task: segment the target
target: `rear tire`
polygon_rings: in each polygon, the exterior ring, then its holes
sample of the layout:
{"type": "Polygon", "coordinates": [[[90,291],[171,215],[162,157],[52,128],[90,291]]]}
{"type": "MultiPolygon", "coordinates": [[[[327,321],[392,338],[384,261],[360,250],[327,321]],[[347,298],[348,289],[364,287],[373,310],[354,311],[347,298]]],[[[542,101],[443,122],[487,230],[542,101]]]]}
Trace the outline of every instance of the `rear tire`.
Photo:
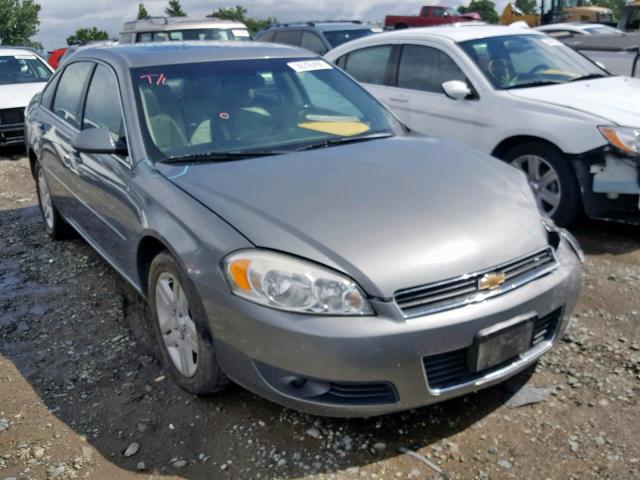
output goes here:
{"type": "Polygon", "coordinates": [[[158,342],[163,362],[176,383],[185,390],[196,395],[207,395],[221,390],[231,382],[218,366],[213,338],[208,325],[208,320],[201,300],[180,266],[172,256],[165,252],[157,255],[151,263],[149,278],[149,302],[153,326],[158,342]]]}
{"type": "Polygon", "coordinates": [[[34,166],[34,176],[35,180],[39,206],[45,226],[45,230],[50,237],[55,240],[59,240],[67,238],[71,235],[72,229],[66,221],[62,217],[58,211],[53,201],[45,174],[39,163],[37,161],[34,166]]]}
{"type": "Polygon", "coordinates": [[[525,173],[532,189],[540,210],[545,215],[550,217],[560,226],[568,226],[575,220],[582,210],[582,206],[580,190],[574,169],[564,154],[554,146],[541,142],[528,142],[517,146],[506,153],[504,160],[525,173]]]}

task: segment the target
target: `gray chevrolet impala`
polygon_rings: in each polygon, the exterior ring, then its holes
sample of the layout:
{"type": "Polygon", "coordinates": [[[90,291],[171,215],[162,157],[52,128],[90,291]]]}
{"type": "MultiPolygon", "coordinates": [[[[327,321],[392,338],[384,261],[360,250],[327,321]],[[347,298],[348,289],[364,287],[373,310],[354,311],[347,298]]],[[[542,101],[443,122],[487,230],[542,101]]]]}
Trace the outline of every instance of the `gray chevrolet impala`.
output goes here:
{"type": "Polygon", "coordinates": [[[572,236],[539,215],[534,198],[522,173],[497,160],[448,141],[414,136],[350,77],[307,51],[273,44],[152,44],[83,50],[54,75],[42,93],[34,98],[26,112],[27,147],[46,230],[56,240],[74,229],[149,301],[155,333],[166,368],[181,387],[195,394],[215,393],[232,381],[277,403],[315,414],[337,416],[371,416],[430,404],[496,384],[534,364],[562,336],[579,294],[582,251],[572,236]]]}

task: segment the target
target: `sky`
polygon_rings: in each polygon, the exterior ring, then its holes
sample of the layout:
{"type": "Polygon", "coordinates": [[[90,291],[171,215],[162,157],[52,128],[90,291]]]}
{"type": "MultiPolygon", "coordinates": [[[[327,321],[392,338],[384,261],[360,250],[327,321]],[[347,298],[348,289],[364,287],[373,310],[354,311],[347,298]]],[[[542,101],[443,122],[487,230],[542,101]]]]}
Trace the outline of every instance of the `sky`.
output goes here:
{"type": "MultiPolygon", "coordinates": [[[[203,16],[222,6],[226,7],[238,4],[243,5],[248,9],[249,15],[258,18],[275,17],[280,21],[301,21],[335,19],[383,20],[385,15],[390,13],[407,14],[417,13],[421,5],[426,4],[445,3],[452,6],[460,5],[460,0],[445,1],[383,0],[253,0],[246,2],[239,0],[216,1],[206,0],[182,0],[182,6],[189,16],[203,16]]],[[[139,0],[39,0],[41,7],[40,18],[41,22],[40,30],[35,39],[43,44],[46,50],[62,47],[66,45],[66,38],[74,33],[77,28],[94,26],[106,31],[112,36],[117,36],[123,23],[136,17],[139,0]]],[[[150,15],[162,15],[169,0],[142,0],[150,15]]],[[[500,9],[506,4],[506,0],[497,0],[500,9]]]]}

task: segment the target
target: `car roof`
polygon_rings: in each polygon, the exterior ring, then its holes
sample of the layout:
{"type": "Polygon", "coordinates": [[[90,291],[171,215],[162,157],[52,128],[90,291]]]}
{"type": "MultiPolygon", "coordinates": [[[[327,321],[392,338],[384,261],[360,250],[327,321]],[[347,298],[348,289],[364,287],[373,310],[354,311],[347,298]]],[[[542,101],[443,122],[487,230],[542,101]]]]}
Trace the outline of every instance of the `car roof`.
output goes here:
{"type": "Polygon", "coordinates": [[[121,33],[129,33],[159,31],[167,31],[197,29],[208,28],[245,29],[247,28],[244,23],[212,17],[203,18],[183,17],[150,17],[145,19],[130,21],[125,23],[121,33]]]}
{"type": "Polygon", "coordinates": [[[543,35],[545,34],[528,28],[504,26],[486,25],[467,25],[461,23],[451,25],[416,28],[397,30],[376,35],[375,37],[378,41],[382,38],[395,39],[399,40],[421,38],[436,37],[448,39],[454,42],[461,42],[474,39],[501,36],[522,34],[543,35]]]}
{"type": "Polygon", "coordinates": [[[94,47],[80,50],[73,56],[73,60],[90,59],[102,59],[116,66],[126,68],[132,68],[148,66],[235,60],[247,60],[273,58],[316,58],[317,55],[305,49],[290,46],[271,43],[251,42],[225,42],[193,41],[191,42],[163,42],[151,43],[123,44],[111,47],[94,47]]]}
{"type": "Polygon", "coordinates": [[[314,28],[321,31],[331,31],[354,30],[370,30],[372,26],[363,24],[358,21],[325,21],[321,22],[307,22],[291,23],[276,25],[262,31],[283,29],[294,29],[307,28],[312,29],[314,28]]]}
{"type": "Polygon", "coordinates": [[[577,22],[567,22],[563,23],[552,24],[536,27],[534,29],[543,31],[548,30],[560,30],[565,29],[584,30],[590,28],[608,27],[607,25],[595,23],[577,22]]]}
{"type": "Polygon", "coordinates": [[[0,46],[0,56],[10,56],[24,54],[26,53],[39,55],[39,53],[34,49],[26,47],[1,46],[0,46]]]}

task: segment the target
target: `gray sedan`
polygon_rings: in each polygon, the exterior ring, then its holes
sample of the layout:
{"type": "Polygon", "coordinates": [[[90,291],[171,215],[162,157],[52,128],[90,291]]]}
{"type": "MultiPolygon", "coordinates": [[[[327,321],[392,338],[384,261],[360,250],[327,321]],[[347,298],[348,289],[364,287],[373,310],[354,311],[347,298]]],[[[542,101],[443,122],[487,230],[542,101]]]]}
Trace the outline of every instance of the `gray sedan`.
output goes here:
{"type": "Polygon", "coordinates": [[[382,106],[345,74],[305,50],[269,44],[195,44],[124,46],[78,51],[29,105],[26,115],[27,146],[47,233],[59,239],[73,229],[83,236],[150,304],[154,328],[166,367],[180,386],[194,394],[211,394],[233,381],[275,402],[311,413],[336,416],[370,416],[422,406],[496,384],[534,364],[564,332],[580,291],[580,248],[570,234],[542,218],[523,174],[498,160],[447,141],[413,136],[382,106]]]}

